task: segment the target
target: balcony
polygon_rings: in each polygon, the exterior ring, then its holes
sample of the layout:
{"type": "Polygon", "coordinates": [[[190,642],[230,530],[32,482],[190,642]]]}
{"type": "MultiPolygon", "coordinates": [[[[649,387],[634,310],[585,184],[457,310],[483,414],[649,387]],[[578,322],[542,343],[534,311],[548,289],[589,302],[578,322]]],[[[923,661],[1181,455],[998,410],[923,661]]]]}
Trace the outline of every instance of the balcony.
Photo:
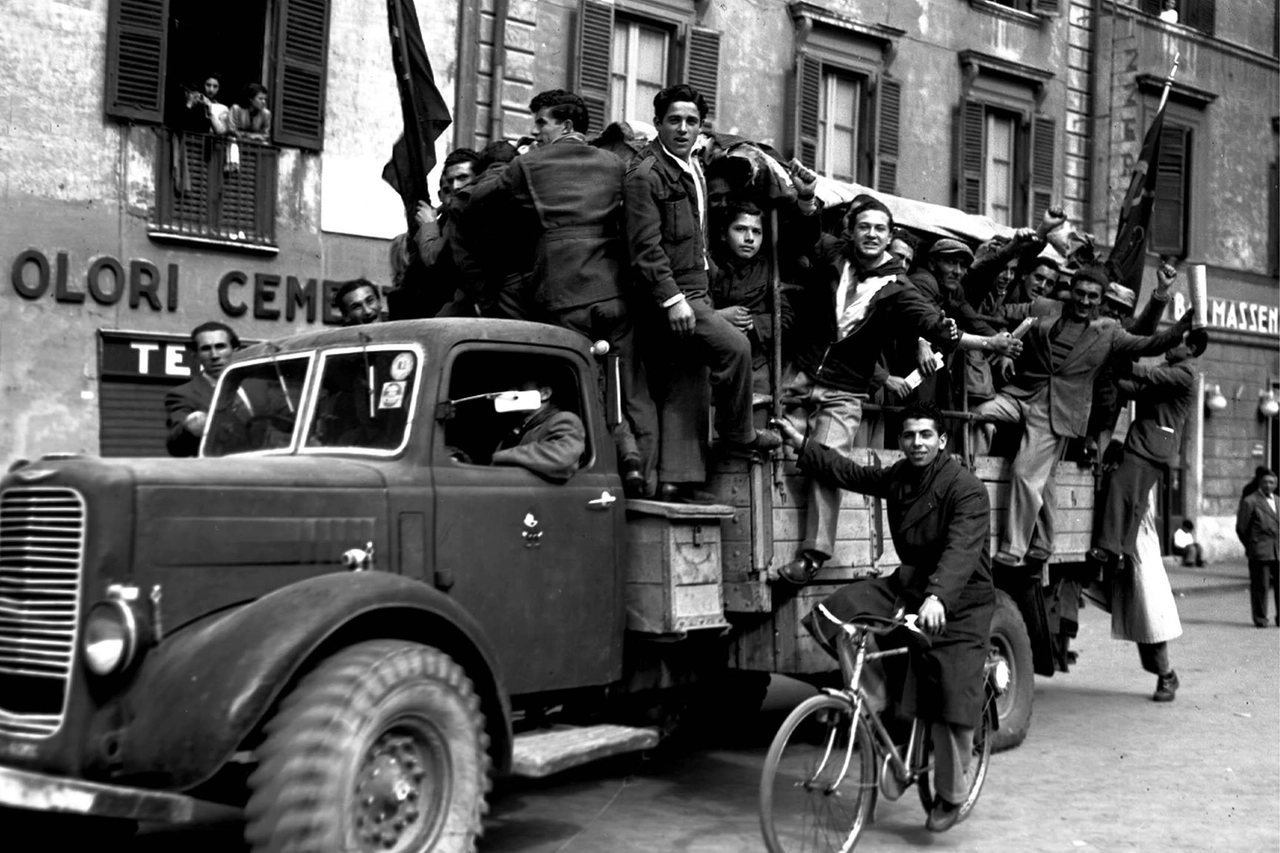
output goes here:
{"type": "Polygon", "coordinates": [[[155,215],[148,232],[153,240],[205,245],[263,253],[276,253],[275,210],[278,169],[278,148],[261,142],[195,133],[162,131],[158,148],[155,215]],[[238,168],[234,166],[233,145],[238,151],[238,168]]]}

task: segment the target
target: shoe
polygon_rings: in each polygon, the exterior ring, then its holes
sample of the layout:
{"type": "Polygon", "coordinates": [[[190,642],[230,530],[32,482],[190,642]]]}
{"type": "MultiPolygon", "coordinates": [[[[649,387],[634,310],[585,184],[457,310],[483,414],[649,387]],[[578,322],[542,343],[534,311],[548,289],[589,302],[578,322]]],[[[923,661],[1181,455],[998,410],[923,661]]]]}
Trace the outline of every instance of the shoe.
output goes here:
{"type": "Polygon", "coordinates": [[[782,439],[780,433],[771,429],[757,429],[753,441],[744,443],[730,440],[722,440],[723,448],[731,452],[748,453],[767,453],[782,446],[782,439]]]}
{"type": "Polygon", "coordinates": [[[1028,562],[1044,563],[1048,561],[1052,555],[1051,551],[1042,547],[1034,546],[1027,551],[1025,558],[1028,562]]]}
{"type": "Polygon", "coordinates": [[[1178,677],[1175,671],[1171,670],[1168,674],[1159,676],[1156,689],[1152,699],[1157,702],[1170,702],[1174,700],[1176,692],[1180,685],[1178,677]]]}
{"type": "Polygon", "coordinates": [[[824,560],[808,555],[804,555],[788,563],[779,569],[779,577],[795,585],[803,585],[811,581],[823,564],[824,560]]]}
{"type": "Polygon", "coordinates": [[[1015,568],[1021,565],[1022,562],[1020,558],[1014,556],[1007,551],[1001,550],[992,558],[994,562],[1008,568],[1015,568]]]}
{"type": "Polygon", "coordinates": [[[935,798],[935,803],[928,816],[926,823],[926,829],[935,832],[944,832],[953,827],[960,817],[961,807],[946,800],[940,796],[935,798]]]}
{"type": "Polygon", "coordinates": [[[680,483],[663,483],[658,488],[656,499],[664,502],[700,505],[713,505],[718,503],[717,497],[713,494],[688,484],[680,483]]]}
{"type": "Polygon", "coordinates": [[[1256,628],[1267,628],[1267,623],[1265,619],[1261,620],[1255,619],[1254,618],[1253,623],[1256,628]]]}
{"type": "Polygon", "coordinates": [[[640,469],[640,462],[638,458],[627,458],[622,460],[621,464],[624,492],[628,498],[634,499],[643,497],[646,489],[645,477],[640,469]]]}

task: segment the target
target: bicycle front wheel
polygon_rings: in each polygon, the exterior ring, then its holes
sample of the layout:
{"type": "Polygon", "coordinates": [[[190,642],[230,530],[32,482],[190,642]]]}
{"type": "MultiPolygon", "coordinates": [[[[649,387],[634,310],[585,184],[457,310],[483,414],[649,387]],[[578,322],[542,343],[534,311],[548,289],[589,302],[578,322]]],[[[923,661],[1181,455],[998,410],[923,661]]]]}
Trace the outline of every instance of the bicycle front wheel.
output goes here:
{"type": "Polygon", "coordinates": [[[871,812],[875,783],[875,755],[871,734],[864,719],[856,718],[849,702],[827,694],[808,698],[791,713],[776,734],[765,762],[760,787],[760,813],[762,833],[769,853],[847,853],[852,850],[871,812]]]}

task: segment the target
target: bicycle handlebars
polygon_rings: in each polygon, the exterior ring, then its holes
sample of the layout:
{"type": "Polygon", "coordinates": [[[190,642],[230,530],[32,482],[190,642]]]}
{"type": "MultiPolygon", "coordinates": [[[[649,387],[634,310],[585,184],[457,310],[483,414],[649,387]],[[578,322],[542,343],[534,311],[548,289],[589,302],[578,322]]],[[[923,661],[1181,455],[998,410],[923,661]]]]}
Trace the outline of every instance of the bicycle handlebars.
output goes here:
{"type": "Polygon", "coordinates": [[[927,645],[931,645],[931,639],[918,625],[918,614],[905,614],[905,608],[899,608],[891,618],[873,615],[865,615],[846,622],[836,617],[822,604],[818,604],[816,609],[828,620],[838,625],[852,639],[860,631],[878,635],[884,635],[901,628],[914,634],[927,645]]]}

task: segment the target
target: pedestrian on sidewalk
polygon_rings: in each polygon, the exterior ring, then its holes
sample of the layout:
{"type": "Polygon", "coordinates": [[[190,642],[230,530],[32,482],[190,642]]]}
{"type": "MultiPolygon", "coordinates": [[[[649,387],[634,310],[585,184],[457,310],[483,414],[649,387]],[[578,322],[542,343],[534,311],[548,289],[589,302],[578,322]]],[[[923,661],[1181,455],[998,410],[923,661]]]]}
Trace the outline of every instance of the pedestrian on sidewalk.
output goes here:
{"type": "Polygon", "coordinates": [[[1275,605],[1275,624],[1280,627],[1280,550],[1276,500],[1277,476],[1274,471],[1261,469],[1255,479],[1258,488],[1241,500],[1237,514],[1236,533],[1245,548],[1249,568],[1252,616],[1255,627],[1262,628],[1267,627],[1267,587],[1269,582],[1275,605]]]}
{"type": "Polygon", "coordinates": [[[1203,552],[1195,537],[1195,527],[1194,520],[1187,518],[1181,524],[1179,530],[1175,531],[1173,538],[1173,553],[1181,558],[1181,566],[1186,567],[1204,567],[1203,552]]]}
{"type": "Polygon", "coordinates": [[[1175,600],[1163,561],[1154,515],[1158,484],[1145,495],[1145,506],[1135,537],[1133,551],[1121,559],[1121,569],[1114,572],[1111,584],[1111,638],[1136,642],[1142,667],[1159,678],[1152,699],[1157,702],[1172,702],[1180,684],[1177,674],[1169,665],[1167,642],[1181,636],[1182,630],[1175,600]]]}

